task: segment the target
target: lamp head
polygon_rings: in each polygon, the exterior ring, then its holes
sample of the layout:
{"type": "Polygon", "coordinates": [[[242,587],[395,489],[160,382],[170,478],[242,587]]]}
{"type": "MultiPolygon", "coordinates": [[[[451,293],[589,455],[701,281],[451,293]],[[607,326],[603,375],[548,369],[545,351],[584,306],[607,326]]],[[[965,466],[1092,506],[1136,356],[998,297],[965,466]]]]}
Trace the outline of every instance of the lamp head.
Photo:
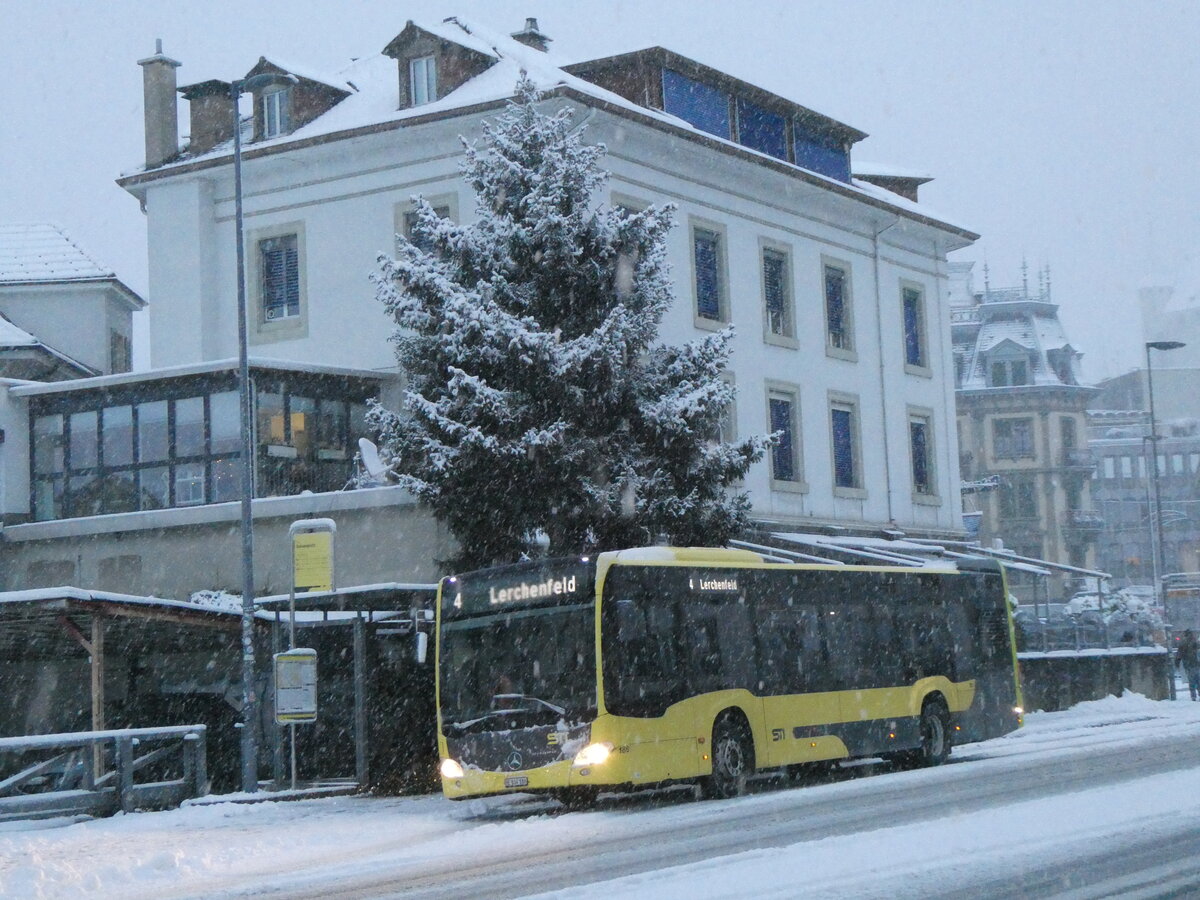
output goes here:
{"type": "Polygon", "coordinates": [[[235,96],[245,93],[256,91],[269,86],[282,85],[290,85],[298,83],[299,79],[295,75],[284,73],[262,73],[232,83],[231,90],[235,96]]]}
{"type": "Polygon", "coordinates": [[[1174,350],[1186,346],[1186,342],[1169,340],[1167,341],[1154,341],[1146,342],[1145,346],[1148,350],[1150,349],[1162,351],[1174,350]]]}

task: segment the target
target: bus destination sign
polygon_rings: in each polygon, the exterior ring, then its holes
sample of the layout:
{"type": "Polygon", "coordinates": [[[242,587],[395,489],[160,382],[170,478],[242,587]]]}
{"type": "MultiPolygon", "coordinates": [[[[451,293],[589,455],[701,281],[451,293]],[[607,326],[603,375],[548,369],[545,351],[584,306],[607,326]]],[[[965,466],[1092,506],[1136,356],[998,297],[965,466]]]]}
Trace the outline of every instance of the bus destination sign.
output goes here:
{"type": "Polygon", "coordinates": [[[577,603],[590,601],[593,581],[593,567],[577,558],[473,573],[446,580],[443,584],[443,613],[464,615],[501,611],[505,609],[577,603]]]}

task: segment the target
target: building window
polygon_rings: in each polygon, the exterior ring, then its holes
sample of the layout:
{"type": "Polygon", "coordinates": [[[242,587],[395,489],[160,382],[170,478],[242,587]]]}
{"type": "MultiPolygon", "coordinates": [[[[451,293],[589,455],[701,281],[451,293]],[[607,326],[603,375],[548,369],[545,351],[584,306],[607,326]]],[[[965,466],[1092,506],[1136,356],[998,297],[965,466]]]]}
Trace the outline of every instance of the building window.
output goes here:
{"type": "Polygon", "coordinates": [[[1029,418],[993,420],[993,456],[998,459],[1008,459],[1034,457],[1033,428],[1033,420],[1029,418]]]}
{"type": "Polygon", "coordinates": [[[739,98],[736,103],[738,142],[755,150],[785,161],[789,161],[787,134],[788,120],[783,116],[764,109],[746,100],[739,98]]]}
{"type": "Polygon", "coordinates": [[[936,494],[936,486],[934,476],[931,417],[927,415],[909,414],[910,455],[911,459],[913,490],[915,494],[923,496],[932,496],[936,494]]]}
{"type": "Polygon", "coordinates": [[[904,355],[906,366],[925,369],[928,365],[925,335],[925,317],[923,292],[918,288],[906,285],[902,290],[902,307],[904,338],[904,355]]]}
{"type": "Polygon", "coordinates": [[[772,447],[770,456],[771,478],[774,487],[793,486],[801,481],[801,460],[798,430],[798,397],[794,391],[781,388],[768,388],[768,429],[776,438],[776,444],[772,447]]]}
{"type": "Polygon", "coordinates": [[[1031,478],[1008,477],[999,489],[999,513],[1002,519],[1035,519],[1038,515],[1038,508],[1035,481],[1031,478]]]}
{"type": "Polygon", "coordinates": [[[850,158],[847,143],[838,137],[813,131],[796,121],[793,125],[793,137],[794,159],[796,165],[849,184],[851,177],[850,158]]]}
{"type": "MultiPolygon", "coordinates": [[[[112,405],[88,409],[84,397],[51,398],[31,408],[32,456],[30,470],[35,520],[128,512],[233,500],[240,498],[240,397],[229,379],[216,384],[184,386],[176,381],[136,386],[113,398],[112,405]],[[168,399],[140,399],[150,389],[168,394],[168,399]]],[[[298,383],[264,376],[255,398],[257,419],[256,496],[295,494],[302,490],[331,491],[343,488],[353,472],[353,446],[358,437],[371,436],[365,421],[367,388],[348,383],[327,384],[322,381],[298,383]]]]}
{"type": "MultiPolygon", "coordinates": [[[[415,228],[417,221],[417,214],[415,210],[410,210],[404,213],[403,224],[403,236],[414,246],[425,253],[430,254],[433,248],[433,242],[429,234],[418,233],[415,228]]],[[[451,219],[450,205],[439,205],[434,207],[435,214],[442,219],[451,219]]]]}
{"type": "Polygon", "coordinates": [[[276,137],[287,133],[290,129],[289,98],[290,92],[286,87],[262,93],[263,115],[263,138],[269,138],[276,137]]]}
{"type": "Polygon", "coordinates": [[[109,360],[110,373],[122,373],[129,372],[132,367],[131,341],[129,337],[115,330],[110,330],[109,341],[110,362],[109,360]]]}
{"type": "Polygon", "coordinates": [[[1027,359],[1019,358],[992,359],[989,369],[989,387],[1021,386],[1029,384],[1027,359]]]}
{"type": "Polygon", "coordinates": [[[436,60],[433,55],[410,60],[409,65],[410,105],[417,106],[432,102],[437,99],[436,60]]]}
{"type": "Polygon", "coordinates": [[[764,311],[768,334],[780,337],[793,337],[793,330],[789,256],[786,252],[775,248],[763,248],[761,257],[764,300],[764,311]]]}
{"type": "Polygon", "coordinates": [[[299,256],[297,234],[286,234],[258,241],[261,277],[261,296],[263,320],[268,322],[300,316],[299,256]]]}
{"type": "Polygon", "coordinates": [[[695,226],[692,234],[697,320],[712,322],[725,321],[724,270],[722,235],[716,231],[695,226]]]}
{"type": "Polygon", "coordinates": [[[662,73],[664,110],[669,114],[676,116],[691,124],[698,129],[725,139],[731,139],[730,94],[665,68],[662,73]]]}
{"type": "Polygon", "coordinates": [[[854,351],[853,334],[851,324],[851,307],[848,276],[848,269],[841,265],[825,263],[823,269],[827,347],[835,350],[846,351],[854,351]]]}
{"type": "Polygon", "coordinates": [[[862,485],[856,403],[844,400],[834,400],[830,407],[834,484],[835,488],[860,489],[862,485]]]}

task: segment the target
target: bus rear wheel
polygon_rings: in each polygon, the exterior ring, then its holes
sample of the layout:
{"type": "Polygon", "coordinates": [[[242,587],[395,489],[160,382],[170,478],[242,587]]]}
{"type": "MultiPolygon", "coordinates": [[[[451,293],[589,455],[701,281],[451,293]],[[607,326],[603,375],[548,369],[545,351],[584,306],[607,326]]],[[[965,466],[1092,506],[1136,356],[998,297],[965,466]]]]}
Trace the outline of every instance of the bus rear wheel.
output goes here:
{"type": "Polygon", "coordinates": [[[712,799],[721,799],[739,796],[745,792],[747,776],[754,770],[754,756],[751,735],[743,722],[732,716],[725,716],[718,720],[714,727],[711,745],[712,761],[712,774],[702,780],[703,794],[712,799]]]}

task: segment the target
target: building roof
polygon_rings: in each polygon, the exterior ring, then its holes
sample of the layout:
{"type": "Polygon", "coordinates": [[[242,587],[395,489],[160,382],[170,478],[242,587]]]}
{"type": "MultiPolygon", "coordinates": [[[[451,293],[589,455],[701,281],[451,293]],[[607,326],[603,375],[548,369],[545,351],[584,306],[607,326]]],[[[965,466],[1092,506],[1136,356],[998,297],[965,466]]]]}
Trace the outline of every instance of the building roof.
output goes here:
{"type": "Polygon", "coordinates": [[[46,223],[27,224],[0,224],[0,283],[53,282],[104,279],[115,279],[115,271],[98,262],[80,247],[57,225],[46,223]]]}
{"type": "MultiPolygon", "coordinates": [[[[355,92],[306,124],[283,136],[257,141],[243,152],[251,155],[327,141],[499,105],[513,96],[514,86],[523,72],[543,92],[560,92],[619,111],[631,113],[688,134],[705,143],[725,147],[745,156],[760,157],[764,163],[800,173],[806,178],[878,206],[905,213],[907,217],[953,231],[973,241],[978,235],[947,217],[865,181],[851,179],[849,184],[780,160],[740,144],[709,134],[662,110],[641,105],[569,72],[573,67],[552,50],[541,52],[507,35],[461,16],[415,27],[497,61],[439,100],[414,107],[401,107],[395,59],[381,53],[357,59],[335,75],[321,79],[326,83],[351,85],[355,92]]],[[[130,190],[147,178],[191,170],[206,164],[222,164],[232,153],[232,139],[195,156],[186,156],[150,170],[142,166],[125,173],[118,182],[130,190]]],[[[835,127],[858,136],[866,135],[823,115],[835,127]]]]}
{"type": "Polygon", "coordinates": [[[15,325],[0,313],[0,349],[29,346],[35,346],[40,342],[32,335],[15,325]]]}

